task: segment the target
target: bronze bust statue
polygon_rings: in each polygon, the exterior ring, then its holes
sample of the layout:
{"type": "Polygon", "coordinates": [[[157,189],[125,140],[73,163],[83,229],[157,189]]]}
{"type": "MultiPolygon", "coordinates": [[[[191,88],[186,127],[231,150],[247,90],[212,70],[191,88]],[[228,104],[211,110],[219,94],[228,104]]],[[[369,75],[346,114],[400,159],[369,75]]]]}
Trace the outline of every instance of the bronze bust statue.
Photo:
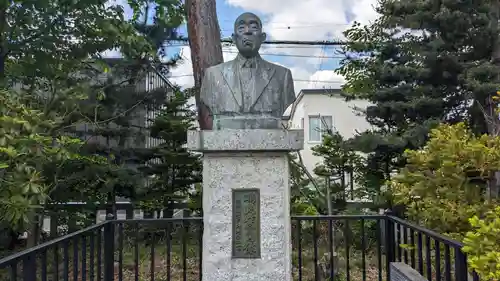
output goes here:
{"type": "Polygon", "coordinates": [[[239,52],[236,59],[206,69],[200,91],[201,106],[208,110],[208,114],[212,123],[209,129],[282,129],[281,123],[283,112],[296,100],[291,71],[284,67],[266,61],[258,54],[262,43],[266,38],[266,33],[262,32],[262,22],[259,17],[251,13],[244,13],[235,20],[234,27],[233,40],[239,52]]]}

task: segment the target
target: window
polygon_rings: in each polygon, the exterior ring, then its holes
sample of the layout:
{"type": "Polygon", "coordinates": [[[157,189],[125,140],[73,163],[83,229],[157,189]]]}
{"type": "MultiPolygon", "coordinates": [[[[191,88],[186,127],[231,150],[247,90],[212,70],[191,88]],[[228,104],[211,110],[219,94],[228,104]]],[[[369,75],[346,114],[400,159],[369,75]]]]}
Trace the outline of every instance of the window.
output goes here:
{"type": "Polygon", "coordinates": [[[322,139],[322,135],[324,134],[326,130],[331,129],[332,129],[333,124],[333,120],[332,116],[309,116],[309,141],[314,142],[320,142],[322,139]]]}

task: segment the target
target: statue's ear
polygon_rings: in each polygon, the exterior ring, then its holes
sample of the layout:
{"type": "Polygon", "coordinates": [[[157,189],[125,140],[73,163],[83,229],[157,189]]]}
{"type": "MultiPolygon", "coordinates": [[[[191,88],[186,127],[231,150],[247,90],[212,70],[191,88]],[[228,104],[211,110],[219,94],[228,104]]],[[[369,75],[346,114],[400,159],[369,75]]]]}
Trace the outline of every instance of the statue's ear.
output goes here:
{"type": "Polygon", "coordinates": [[[264,32],[262,32],[261,35],[261,40],[262,42],[266,40],[267,36],[268,35],[264,32]]]}

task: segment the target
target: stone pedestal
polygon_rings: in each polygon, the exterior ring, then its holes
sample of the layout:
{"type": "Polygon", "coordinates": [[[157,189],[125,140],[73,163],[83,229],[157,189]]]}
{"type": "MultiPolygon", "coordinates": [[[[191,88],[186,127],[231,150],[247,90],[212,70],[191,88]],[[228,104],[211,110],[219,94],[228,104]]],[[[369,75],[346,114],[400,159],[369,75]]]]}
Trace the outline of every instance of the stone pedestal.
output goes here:
{"type": "Polygon", "coordinates": [[[291,272],[291,246],[289,169],[287,152],[303,149],[303,130],[222,130],[218,131],[188,131],[188,149],[203,152],[203,200],[204,222],[202,269],[203,281],[290,281],[292,277],[291,272]],[[242,208],[249,211],[241,211],[241,200],[235,199],[235,191],[247,190],[260,198],[256,208],[260,217],[254,224],[244,226],[240,225],[249,221],[248,216],[252,208],[242,208]],[[250,241],[253,246],[259,248],[252,252],[252,257],[240,254],[246,247],[234,246],[233,235],[248,242],[248,237],[257,233],[261,236],[250,241]],[[233,202],[239,206],[233,210],[233,202]],[[233,221],[240,222],[233,225],[233,221]],[[252,229],[256,231],[252,235],[252,229]],[[240,210],[235,214],[236,209],[240,210]]]}

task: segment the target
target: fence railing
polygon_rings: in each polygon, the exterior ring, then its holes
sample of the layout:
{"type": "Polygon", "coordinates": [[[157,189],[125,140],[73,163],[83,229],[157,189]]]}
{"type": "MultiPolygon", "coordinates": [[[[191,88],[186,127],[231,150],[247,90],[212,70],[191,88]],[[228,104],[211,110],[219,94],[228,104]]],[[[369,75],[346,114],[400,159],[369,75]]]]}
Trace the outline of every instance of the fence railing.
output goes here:
{"type": "Polygon", "coordinates": [[[384,262],[382,243],[381,222],[386,219],[386,215],[340,215],[336,216],[292,216],[292,231],[293,250],[294,280],[364,280],[384,280],[387,272],[384,262]]]}
{"type": "MultiPolygon", "coordinates": [[[[90,205],[82,202],[69,202],[71,203],[53,204],[49,206],[47,213],[42,220],[41,227],[42,231],[52,238],[58,237],[62,234],[68,234],[83,228],[106,220],[106,211],[110,206],[107,204],[94,204],[90,205]],[[81,218],[78,214],[82,214],[81,218]]],[[[116,202],[111,205],[115,212],[116,219],[123,219],[152,218],[163,217],[163,211],[159,210],[150,212],[142,209],[135,204],[128,202],[116,202]]],[[[187,209],[187,204],[179,203],[172,206],[171,215],[175,217],[183,217],[187,209]]]]}
{"type": "Polygon", "coordinates": [[[444,236],[435,232],[413,224],[399,218],[392,216],[387,216],[386,222],[389,239],[397,243],[388,243],[388,246],[390,255],[389,259],[393,261],[403,262],[415,269],[429,280],[462,281],[479,281],[479,277],[476,273],[469,270],[467,264],[467,256],[462,250],[463,244],[457,241],[444,236]]]}
{"type": "MultiPolygon", "coordinates": [[[[109,220],[20,252],[0,260],[0,280],[22,281],[57,281],[62,280],[89,281],[202,280],[202,243],[203,223],[201,218],[176,218],[172,219],[143,219],[109,220]]],[[[390,280],[389,266],[391,262],[404,262],[416,269],[429,280],[445,281],[455,281],[478,280],[477,276],[467,270],[466,255],[461,252],[461,244],[448,238],[395,217],[384,215],[341,215],[337,216],[292,216],[292,258],[293,280],[307,281],[314,280],[345,280],[349,281],[390,280]]]]}
{"type": "Polygon", "coordinates": [[[105,234],[109,234],[109,231],[113,224],[108,221],[75,232],[9,256],[0,260],[0,280],[28,280],[32,281],[41,280],[45,281],[50,280],[69,280],[70,277],[74,280],[97,280],[101,280],[103,269],[109,267],[110,258],[108,253],[104,252],[102,247],[110,244],[109,239],[114,237],[105,234]]]}

